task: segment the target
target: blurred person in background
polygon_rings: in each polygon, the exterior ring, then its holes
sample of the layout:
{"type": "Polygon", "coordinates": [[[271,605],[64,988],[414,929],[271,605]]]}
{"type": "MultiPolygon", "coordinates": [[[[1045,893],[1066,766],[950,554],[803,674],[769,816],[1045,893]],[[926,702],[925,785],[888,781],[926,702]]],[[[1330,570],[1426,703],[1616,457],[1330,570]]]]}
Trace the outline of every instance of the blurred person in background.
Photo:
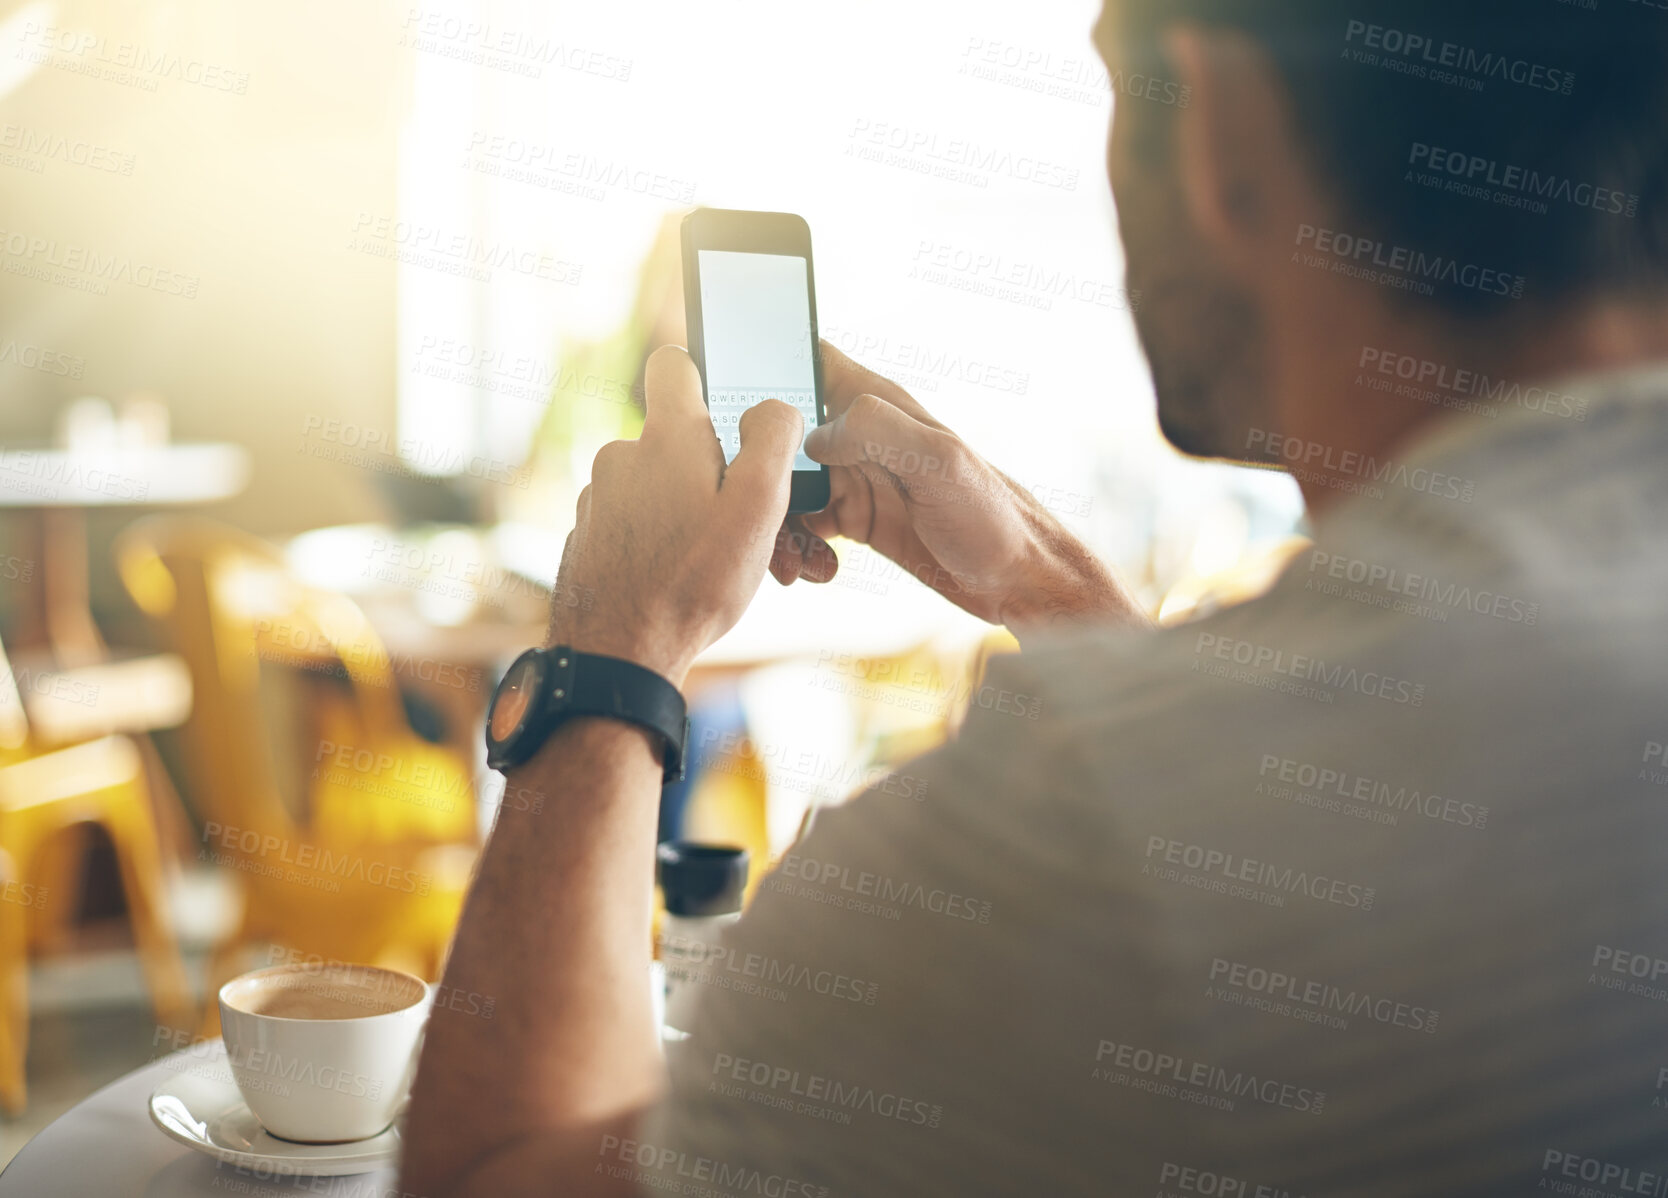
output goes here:
{"type": "Polygon", "coordinates": [[[711,986],[686,1041],[658,1051],[647,982],[660,743],[634,725],[594,718],[562,723],[514,779],[554,797],[545,815],[503,811],[457,935],[446,986],[496,997],[495,1019],[435,1011],[406,1127],[405,1189],[426,1195],[718,1193],[1502,1195],[1539,1191],[1663,1192],[1668,942],[1660,898],[1668,866],[1668,532],[1657,501],[1668,484],[1668,22],[1648,5],[1362,0],[1110,0],[1095,33],[1117,96],[1107,161],[1164,433],[1184,452],[1288,467],[1303,487],[1317,539],[1265,596],[1183,627],[1156,632],[1084,547],[898,387],[827,350],[828,423],[806,445],[834,470],[829,509],[782,524],[800,419],[781,403],[750,410],[726,471],[687,355],[664,348],[649,362],[643,436],[599,453],[558,584],[596,589],[591,610],[557,609],[550,642],[631,660],[680,685],[696,654],[737,620],[768,569],[781,583],[832,576],[831,535],[865,541],[1022,640],[1023,652],[997,661],[958,740],[907,767],[927,783],[924,802],[873,791],[820,816],[726,940],[730,960],[768,963],[782,996],[711,986]]]}

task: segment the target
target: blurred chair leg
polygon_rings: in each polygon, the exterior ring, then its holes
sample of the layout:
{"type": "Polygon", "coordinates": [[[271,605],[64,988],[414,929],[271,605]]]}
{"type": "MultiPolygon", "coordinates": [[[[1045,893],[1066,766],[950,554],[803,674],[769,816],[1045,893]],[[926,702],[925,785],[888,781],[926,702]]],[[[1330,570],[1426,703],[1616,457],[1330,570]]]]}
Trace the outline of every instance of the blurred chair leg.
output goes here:
{"type": "Polygon", "coordinates": [[[29,872],[38,887],[44,903],[26,914],[27,943],[37,954],[49,956],[63,952],[73,941],[75,919],[86,876],[86,863],[93,846],[92,838],[84,826],[72,825],[49,833],[26,858],[29,872]]]}
{"type": "Polygon", "coordinates": [[[167,891],[147,795],[138,781],[113,799],[104,822],[115,846],[136,950],[151,992],[153,1010],[159,1023],[182,1031],[192,1026],[194,1011],[180,951],[165,906],[167,891]]]}
{"type": "Polygon", "coordinates": [[[240,921],[239,928],[216,944],[205,967],[204,998],[197,1023],[195,1035],[199,1041],[220,1037],[221,1032],[218,1001],[218,994],[220,987],[244,971],[243,964],[247,951],[254,938],[246,923],[240,921]]]}
{"type": "Polygon", "coordinates": [[[751,746],[751,740],[744,740],[738,748],[710,761],[688,797],[683,816],[682,836],[690,840],[737,845],[748,850],[750,858],[749,874],[744,893],[744,902],[749,902],[768,871],[771,859],[768,826],[768,788],[765,764],[751,746]]]}
{"type": "Polygon", "coordinates": [[[11,1115],[21,1114],[26,1102],[25,1068],[29,1028],[27,989],[27,963],[25,946],[24,911],[21,903],[0,900],[0,1109],[11,1115]]]}
{"type": "Polygon", "coordinates": [[[142,734],[134,738],[144,764],[145,779],[165,872],[170,877],[177,873],[181,861],[199,847],[192,842],[194,836],[185,814],[187,809],[150,735],[142,734]]]}

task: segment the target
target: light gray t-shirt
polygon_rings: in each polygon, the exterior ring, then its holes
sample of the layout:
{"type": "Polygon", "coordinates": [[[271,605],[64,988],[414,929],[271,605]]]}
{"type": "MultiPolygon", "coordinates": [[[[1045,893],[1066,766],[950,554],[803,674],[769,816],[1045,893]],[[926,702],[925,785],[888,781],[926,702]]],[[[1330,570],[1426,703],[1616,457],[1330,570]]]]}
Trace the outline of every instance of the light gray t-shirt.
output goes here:
{"type": "Polygon", "coordinates": [[[671,1089],[632,1145],[613,1147],[604,1165],[638,1167],[642,1192],[738,1195],[1392,1195],[1668,1195],[1668,375],[1642,372],[1553,389],[1579,403],[1514,391],[1494,418],[1453,419],[1394,461],[1362,464],[1362,489],[1327,512],[1314,544],[1262,599],[1167,632],[1079,634],[995,663],[958,739],[901,771],[909,780],[828,810],[767,882],[711,967],[689,1040],[670,1050],[671,1089]]]}

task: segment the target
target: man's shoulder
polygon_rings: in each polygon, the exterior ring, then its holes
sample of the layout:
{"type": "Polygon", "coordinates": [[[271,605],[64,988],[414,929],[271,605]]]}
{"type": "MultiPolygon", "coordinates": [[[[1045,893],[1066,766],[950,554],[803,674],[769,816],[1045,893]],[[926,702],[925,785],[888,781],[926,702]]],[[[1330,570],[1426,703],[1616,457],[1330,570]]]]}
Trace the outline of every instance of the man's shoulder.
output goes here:
{"type": "Polygon", "coordinates": [[[1016,736],[1012,725],[975,706],[966,723],[976,742],[1002,744],[1023,738],[1043,747],[1058,736],[1104,746],[1113,734],[1136,755],[1159,747],[1142,733],[1224,720],[1245,728],[1283,712],[1315,714],[1291,701],[1320,708],[1353,708],[1352,698],[1367,697],[1402,705],[1421,705],[1414,679],[1403,689],[1394,666],[1426,656],[1424,642],[1447,635],[1439,623],[1425,624],[1365,595],[1344,596],[1309,564],[1326,554],[1304,552],[1265,595],[1185,623],[1152,629],[1088,628],[1042,638],[1022,652],[993,658],[984,680],[985,694],[1024,696],[1040,735],[1016,736]]]}
{"type": "MultiPolygon", "coordinates": [[[[1232,805],[1267,755],[1314,757],[1330,746],[1416,744],[1434,722],[1483,710],[1491,689],[1552,676],[1559,654],[1545,634],[1543,601],[1513,572],[1452,568],[1384,541],[1349,552],[1319,547],[1301,554],[1265,595],[1185,624],[1152,630],[1088,629],[1048,638],[990,662],[978,693],[991,702],[972,705],[957,741],[943,751],[943,764],[964,794],[989,795],[1011,812],[1015,795],[1079,808],[1079,818],[1091,821],[1162,796],[1197,811],[1232,805]]],[[[1517,684],[1507,702],[1534,697],[1531,689],[1517,684]]]]}

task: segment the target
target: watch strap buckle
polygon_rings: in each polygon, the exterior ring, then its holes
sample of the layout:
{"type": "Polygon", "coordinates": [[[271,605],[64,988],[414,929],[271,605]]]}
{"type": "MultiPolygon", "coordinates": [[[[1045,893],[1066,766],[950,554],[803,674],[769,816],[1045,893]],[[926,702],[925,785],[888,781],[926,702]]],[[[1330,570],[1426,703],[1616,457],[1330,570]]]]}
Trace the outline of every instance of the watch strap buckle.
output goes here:
{"type": "Polygon", "coordinates": [[[577,670],[577,654],[570,649],[559,647],[551,652],[548,658],[550,675],[547,686],[549,695],[564,708],[572,704],[577,670]]]}

